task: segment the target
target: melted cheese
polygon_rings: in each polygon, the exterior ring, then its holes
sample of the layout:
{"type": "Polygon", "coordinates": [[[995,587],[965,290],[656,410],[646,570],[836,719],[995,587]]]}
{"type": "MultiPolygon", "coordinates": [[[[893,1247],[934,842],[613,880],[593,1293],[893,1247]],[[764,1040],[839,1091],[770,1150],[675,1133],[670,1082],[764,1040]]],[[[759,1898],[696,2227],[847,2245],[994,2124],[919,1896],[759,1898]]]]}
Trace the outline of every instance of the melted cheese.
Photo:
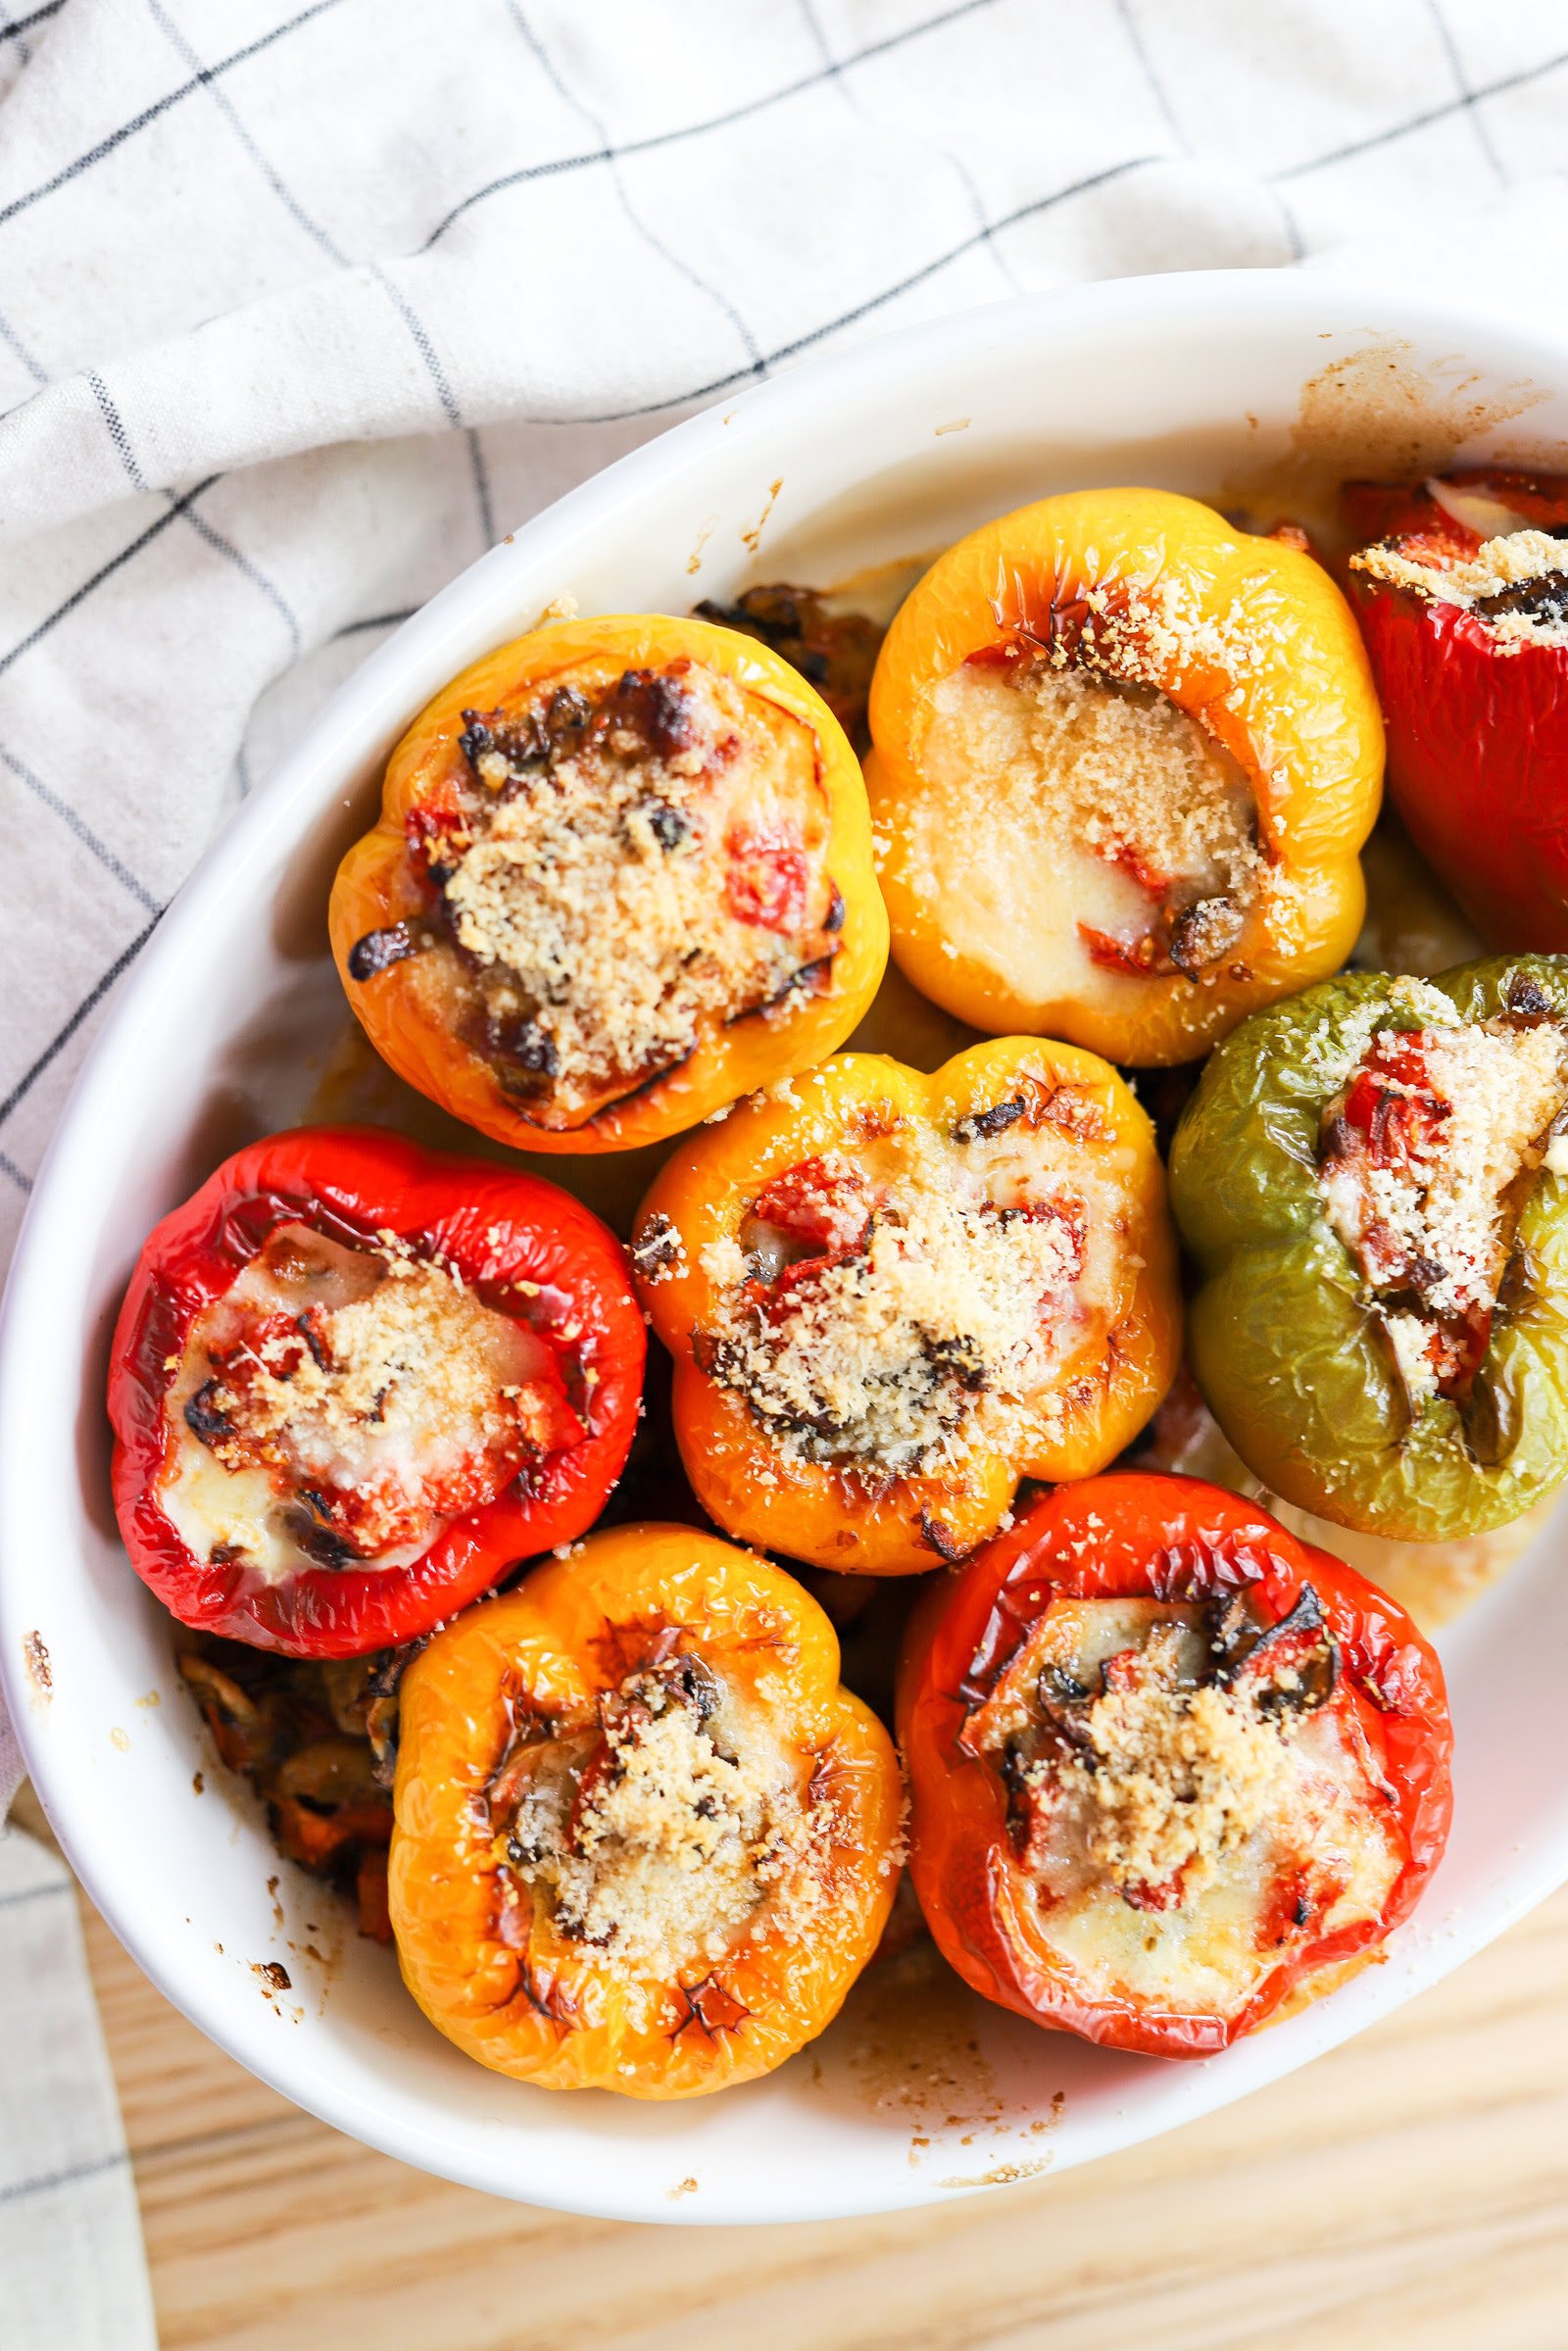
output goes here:
{"type": "Polygon", "coordinates": [[[183,1540],[199,1558],[226,1545],[269,1582],[319,1562],[297,1542],[299,1492],[311,1488],[345,1495],[371,1534],[379,1525],[393,1534],[360,1564],[395,1568],[417,1558],[452,1515],[492,1497],[542,1430],[528,1387],[545,1366],[541,1344],[519,1325],[482,1304],[448,1272],[395,1249],[379,1254],[342,1247],[301,1226],[284,1226],[193,1324],[168,1404],[172,1442],[159,1500],[183,1540]],[[206,1403],[226,1428],[204,1443],[188,1423],[187,1408],[206,1403]],[[305,1315],[323,1362],[297,1332],[305,1315]]]}
{"type": "Polygon", "coordinates": [[[1034,1803],[1022,1860],[1038,1897],[1037,1931],[1099,1993],[1110,1988],[1167,2011],[1233,2015],[1301,1937],[1276,1918],[1279,1875],[1302,1872],[1324,1894],[1305,1933],[1312,1942],[1379,1914],[1400,1867],[1398,1850],[1336,1706],[1299,1717],[1270,1716],[1200,1682],[1206,1646],[1198,1610],[1181,1604],[1130,1601],[1057,1601],[976,1719],[970,1734],[1000,1761],[1010,1743],[1028,1753],[1040,1715],[1033,1688],[1049,1664],[1094,1692],[1106,1659],[1127,1648],[1152,1652],[1152,1688],[1133,1697],[1100,1698],[1084,1710],[1094,1764],[1047,1749],[1021,1767],[1034,1803]],[[1180,1875],[1180,1898],[1162,1909],[1125,1898],[1166,1863],[1180,1875]]]}
{"type": "Polygon", "coordinates": [[[1182,904],[1226,895],[1243,907],[1257,894],[1261,867],[1251,829],[1252,797],[1239,765],[1175,704],[1156,692],[1077,669],[1030,663],[1016,669],[969,664],[956,669],[932,692],[921,759],[932,786],[906,817],[916,889],[940,901],[945,936],[956,950],[1042,1003],[1068,996],[1111,1002],[1128,979],[1092,959],[1079,924],[1134,947],[1151,932],[1163,885],[1182,904]]]}
{"type": "Polygon", "coordinates": [[[541,1754],[541,1767],[523,1791],[509,1845],[509,1860],[521,1882],[534,1888],[558,1935],[598,1946],[606,1967],[624,1978],[651,1976],[667,1983],[692,1961],[717,1962],[747,1933],[776,1919],[786,1897],[793,1925],[805,1927],[819,1886],[810,1866],[823,1826],[803,1791],[801,1760],[785,1750],[761,1709],[713,1678],[711,1713],[672,1694],[669,1682],[657,1671],[633,1675],[600,1699],[593,1730],[541,1754]]]}
{"type": "MultiPolygon", "coordinates": [[[[712,1375],[741,1394],[788,1459],[830,1461],[869,1477],[953,1468],[979,1445],[1004,1444],[1022,1414],[1052,1423],[1071,1366],[1107,1327],[1125,1265],[1119,1156],[1102,1135],[1085,1151],[1063,1103],[1061,1124],[1014,1125],[995,1137],[949,1143],[909,1127],[862,1147],[852,1163],[865,1181],[867,1226],[862,1242],[766,1295],[783,1268],[780,1252],[765,1231],[712,1244],[702,1254],[703,1271],[721,1288],[703,1340],[712,1375]]],[[[822,1161],[829,1176],[853,1165],[839,1153],[822,1161]]]]}

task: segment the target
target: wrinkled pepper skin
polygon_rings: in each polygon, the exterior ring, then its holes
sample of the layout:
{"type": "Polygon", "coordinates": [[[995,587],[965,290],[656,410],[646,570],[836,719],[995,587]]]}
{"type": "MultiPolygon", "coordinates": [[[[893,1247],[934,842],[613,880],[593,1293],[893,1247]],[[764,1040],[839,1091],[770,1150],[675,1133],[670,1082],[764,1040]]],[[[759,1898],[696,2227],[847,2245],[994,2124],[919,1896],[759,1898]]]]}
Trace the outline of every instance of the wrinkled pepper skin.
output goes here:
{"type": "Polygon", "coordinates": [[[112,1481],[120,1528],[136,1573],[180,1622],[259,1647],[311,1658],[356,1657],[413,1640],[485,1592],[517,1560],[581,1535],[596,1520],[624,1464],[636,1424],[647,1343],[619,1243],[596,1217],[553,1184],[497,1166],[430,1151],[377,1129],[300,1128],[264,1140],[224,1161],[192,1198],[154,1228],[132,1273],[113,1340],[108,1401],[116,1438],[112,1481]],[[367,1250],[391,1234],[424,1259],[438,1250],[482,1298],[524,1324],[553,1357],[572,1441],[538,1464],[526,1493],[516,1481],[487,1505],[453,1520],[419,1559],[405,1567],[319,1566],[268,1585],[239,1562],[217,1566],[191,1552],[161,1505],[159,1487],[174,1444],[166,1401],[196,1315],[225,1292],[277,1227],[296,1221],[367,1250]],[[539,1294],[521,1309],[509,1284],[533,1283],[539,1294]]]}
{"type": "MultiPolygon", "coordinates": [[[[1568,647],[1527,643],[1503,652],[1474,612],[1351,569],[1349,590],[1378,687],[1387,730],[1389,790],[1414,841],[1491,944],[1545,952],[1568,950],[1568,647]]],[[[1347,514],[1362,534],[1390,540],[1424,563],[1466,559],[1482,545],[1482,537],[1447,515],[1425,489],[1359,484],[1346,491],[1347,514]]],[[[1518,526],[1557,531],[1568,525],[1568,479],[1481,470],[1451,477],[1456,488],[1498,499],[1518,515],[1518,526]]]]}
{"type": "MultiPolygon", "coordinates": [[[[1171,1155],[1171,1203],[1201,1281],[1188,1311],[1190,1363],[1216,1421],[1249,1469],[1283,1499],[1340,1525],[1398,1541],[1448,1542],[1513,1521],[1568,1477],[1568,1179],[1542,1166],[1520,1212],[1515,1252],[1467,1409],[1440,1396],[1413,1416],[1352,1256],[1326,1220],[1317,1182],[1320,1119],[1333,1091],[1322,1064],[1358,1011],[1387,999],[1391,981],[1375,973],[1348,973],[1248,1020],[1211,1058],[1179,1128],[1171,1155]]],[[[1537,991],[1558,1019],[1568,1019],[1568,964],[1521,955],[1476,961],[1428,982],[1471,1019],[1500,1014],[1523,985],[1537,991]]],[[[1386,1026],[1418,1028],[1419,1016],[1392,1009],[1386,1026]]]]}
{"type": "Polygon", "coordinates": [[[903,1787],[889,1737],[868,1707],[839,1685],[839,1642],[825,1614],[802,1588],[769,1562],[688,1527],[639,1524],[593,1535],[568,1557],[545,1562],[515,1591],[468,1612],[415,1660],[404,1679],[389,1882],[390,1916],[406,1985],[432,2024],[468,2055],[498,2072],[554,2088],[597,2087],[651,2100],[697,2096],[769,2073],[827,2026],[876,1946],[897,1887],[903,1787]],[[832,1814],[823,1866],[824,1906],[806,1942],[772,1925],[717,1960],[693,1963],[670,1982],[619,1974],[609,1951],[564,1936],[542,1911],[524,1917],[508,1889],[504,1835],[485,1798],[521,1721],[580,1708],[652,1658],[690,1654],[754,1695],[832,1814]]]}
{"type": "Polygon", "coordinates": [[[1101,1059],[1069,1046],[1038,1039],[1005,1039],[971,1047],[926,1077],[879,1054],[843,1054],[788,1090],[756,1097],[675,1150],[643,1203],[633,1237],[633,1271],[655,1331],[674,1357],[673,1417],[681,1456],[700,1502],[718,1524],[738,1539],[826,1569],[871,1576],[914,1574],[971,1548],[995,1531],[1023,1477],[1075,1479],[1104,1468],[1146,1421],[1174,1376],[1181,1349],[1181,1304],[1161,1168],[1149,1119],[1121,1078],[1101,1059]],[[1078,1364],[1059,1426],[1031,1421],[1011,1450],[978,1449],[960,1469],[892,1477],[870,1486],[836,1465],[787,1457],[760,1425],[744,1400],[699,1367],[696,1339],[712,1314],[718,1295],[701,1260],[711,1244],[733,1241],[765,1183],[815,1154],[839,1150],[852,1159],[864,1139],[906,1127],[944,1134],[1016,1100],[1048,1102],[1059,1089],[1079,1094],[1100,1130],[1082,1146],[1117,1166],[1125,1224],[1116,1305],[1107,1342],[1078,1364]],[[647,1269],[647,1246],[668,1227],[680,1238],[675,1266],[647,1269]]]}
{"type": "Polygon", "coordinates": [[[1311,1980],[1370,1951],[1411,1911],[1445,1848],[1451,1811],[1451,1733],[1442,1670],[1433,1649],[1403,1610],[1336,1558],[1297,1540],[1254,1503],[1197,1479],[1126,1472],[1060,1489],[1035,1502],[1012,1529],[924,1593],[908,1629],[899,1673],[898,1730],[911,1789],[910,1874],[929,1927],[947,1959],[980,1994],[1045,2027],[1071,2032],[1105,2046],[1163,2058],[1211,2056],[1259,2025],[1298,1986],[1310,1992],[1311,1980]],[[1402,1845],[1401,1865],[1378,1917],[1298,1947],[1242,2007],[1203,2013],[1168,2009],[1088,1983],[1042,1931],[1049,1917],[1009,1839],[1007,1788],[993,1761],[965,1737],[968,1724],[1042,1616],[1059,1599],[1142,1597],[1200,1601],[1244,1591],[1269,1623],[1286,1618],[1309,1582],[1341,1655],[1337,1701],[1355,1710],[1360,1732],[1389,1785],[1402,1845]]]}
{"type": "Polygon", "coordinates": [[[346,854],[334,883],[329,912],[330,942],[350,1004],[377,1051],[401,1077],[464,1122],[502,1143],[529,1152],[591,1153],[625,1151],[674,1136],[753,1088],[808,1068],[841,1045],[871,1003],[887,961],[887,919],[872,869],[869,816],[860,767],[838,721],[809,684],[779,656],[751,638],[697,618],[614,615],[554,624],[491,654],[451,682],[420,713],[388,761],[379,821],[346,854]],[[822,986],[780,1019],[746,1016],[707,1036],[688,1060],[576,1126],[557,1130],[528,1117],[503,1091],[486,1056],[426,1008],[414,957],[358,981],[349,967],[353,948],[365,936],[430,913],[431,896],[410,858],[405,820],[435,798],[463,760],[464,711],[525,704],[546,686],[606,687],[625,670],[660,668],[684,659],[704,663],[745,692],[754,725],[774,732],[805,729],[812,744],[817,783],[828,808],[825,866],[844,902],[840,943],[822,986]]]}
{"type": "Polygon", "coordinates": [[[891,623],[873,680],[869,714],[875,748],[865,769],[877,832],[889,841],[879,868],[897,961],[922,993],[983,1032],[1057,1035],[1121,1064],[1163,1065],[1199,1058],[1247,1012],[1334,971],[1351,951],[1365,905],[1358,854],[1379,810],[1384,751],[1382,725],[1364,652],[1344,597],[1327,572],[1299,547],[1235,531],[1205,505],[1159,490],[1073,491],[992,521],[941,556],[891,623]],[[1220,621],[1264,648],[1261,658],[1231,663],[1155,639],[1146,676],[1237,759],[1255,793],[1260,843],[1274,871],[1291,884],[1284,908],[1266,920],[1254,905],[1232,953],[1199,975],[1121,975],[1110,1002],[1038,996],[1018,986],[986,936],[957,926],[959,890],[983,902],[987,884],[983,813],[972,852],[923,765],[933,692],[962,664],[1019,645],[1054,646],[1088,594],[1157,591],[1165,581],[1181,582],[1204,621],[1220,621]],[[911,836],[943,823],[944,850],[930,872],[911,836]]]}

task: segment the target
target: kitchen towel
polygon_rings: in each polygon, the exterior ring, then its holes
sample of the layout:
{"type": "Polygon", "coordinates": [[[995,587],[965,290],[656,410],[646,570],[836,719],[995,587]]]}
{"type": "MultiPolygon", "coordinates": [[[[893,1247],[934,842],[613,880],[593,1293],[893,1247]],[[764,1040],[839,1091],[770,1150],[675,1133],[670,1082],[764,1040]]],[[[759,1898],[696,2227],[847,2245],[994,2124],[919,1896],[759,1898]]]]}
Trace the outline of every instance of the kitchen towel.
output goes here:
{"type": "MultiPolygon", "coordinates": [[[[0,871],[0,1264],[5,1261],[60,1103],[110,997],[203,846],[324,696],[432,590],[563,489],[699,404],[841,341],[955,309],[1077,280],[1181,268],[1346,265],[1525,308],[1559,302],[1568,257],[1568,21],[1552,0],[0,0],[0,808],[12,849],[0,871]]],[[[50,1857],[13,1831],[0,1852],[0,2032],[28,2053],[25,2093],[0,2102],[0,2246],[38,2332],[18,2351],[135,2351],[149,2339],[128,2179],[74,1929],[50,1857]]]]}

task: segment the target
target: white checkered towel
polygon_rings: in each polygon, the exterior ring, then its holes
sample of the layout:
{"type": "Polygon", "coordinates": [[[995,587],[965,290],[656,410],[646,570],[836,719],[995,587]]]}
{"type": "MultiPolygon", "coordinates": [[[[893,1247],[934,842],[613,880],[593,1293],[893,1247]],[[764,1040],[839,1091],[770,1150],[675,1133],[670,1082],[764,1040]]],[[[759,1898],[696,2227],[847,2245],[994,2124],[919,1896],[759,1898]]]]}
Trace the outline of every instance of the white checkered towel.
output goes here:
{"type": "MultiPolygon", "coordinates": [[[[0,823],[13,849],[0,871],[0,1260],[98,1011],[209,836],[317,703],[412,606],[560,490],[697,403],[843,336],[1066,281],[1149,270],[1343,258],[1525,304],[1559,300],[1568,254],[1568,16],[1544,0],[0,0],[0,823]]],[[[48,2224],[68,2208],[48,2189],[24,2236],[56,2285],[37,2344],[132,2346],[141,2336],[104,2331],[48,2224]]],[[[37,2157],[0,2143],[0,2197],[19,2203],[48,2160],[40,2127],[37,2157]]],[[[0,1912],[0,1964],[13,1921],[47,1916],[30,1901],[0,1912]]],[[[0,2109],[0,2137],[36,2128],[25,2113],[0,2109]]]]}

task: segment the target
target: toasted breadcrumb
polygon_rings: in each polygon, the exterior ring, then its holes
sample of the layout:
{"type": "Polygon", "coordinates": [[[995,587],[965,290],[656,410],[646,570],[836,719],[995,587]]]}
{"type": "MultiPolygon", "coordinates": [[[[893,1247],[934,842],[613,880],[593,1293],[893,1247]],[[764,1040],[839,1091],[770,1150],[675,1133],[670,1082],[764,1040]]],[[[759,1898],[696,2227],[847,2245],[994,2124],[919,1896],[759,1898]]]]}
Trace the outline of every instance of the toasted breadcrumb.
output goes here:
{"type": "Polygon", "coordinates": [[[1499,654],[1514,655],[1529,645],[1568,647],[1568,622],[1558,606],[1568,599],[1568,551],[1563,540],[1537,528],[1521,528],[1486,540],[1471,557],[1444,564],[1426,563],[1400,552],[1396,544],[1377,544],[1350,557],[1351,568],[1390,585],[1413,590],[1433,601],[1472,611],[1515,588],[1537,581],[1563,580],[1563,600],[1553,600],[1544,611],[1509,610],[1476,612],[1499,654]]]}
{"type": "Polygon", "coordinates": [[[826,820],[807,764],[808,806],[802,805],[801,774],[782,734],[758,727],[739,686],[693,662],[655,680],[663,697],[653,737],[628,725],[587,725],[553,736],[549,759],[514,759],[499,730],[473,760],[481,798],[443,839],[441,891],[454,937],[483,989],[488,1033],[518,1060],[518,1080],[571,1107],[673,1066],[693,1053],[706,1029],[756,1009],[785,1020],[797,1012],[814,961],[837,944],[822,934],[832,885],[821,868],[826,820]],[[743,917],[731,896],[737,826],[761,842],[761,891],[779,889],[779,918],[743,917]],[[767,858],[798,857],[800,879],[782,883],[767,858]]]}
{"type": "Polygon", "coordinates": [[[1081,1203],[1054,1201],[1008,1209],[956,1186],[949,1161],[936,1149],[911,1146],[906,1162],[880,1189],[860,1246],[814,1260],[784,1292],[760,1297],[744,1276],[745,1255],[733,1242],[711,1244],[700,1262],[721,1291],[701,1346],[712,1376],[741,1395],[788,1458],[837,1461],[871,1473],[956,1466],[1017,1408],[1060,1414],[1059,1398],[1041,1401],[1057,1362],[1056,1326],[1082,1266],[1081,1203]]]}
{"type": "Polygon", "coordinates": [[[1150,1638],[1136,1677],[1102,1693],[1086,1711],[1084,1725],[1094,1758],[1037,1762],[1028,1768],[1041,1781],[1054,1778],[1064,1793],[1081,1807],[1087,1854],[1119,1888],[1165,1886],[1181,1872],[1209,1868],[1265,1827],[1279,1826],[1295,1784],[1288,1718],[1263,1716],[1253,1703],[1212,1685],[1186,1687],[1178,1680],[1179,1637],[1161,1628],[1150,1638]]]}
{"type": "Polygon", "coordinates": [[[784,1904],[795,1927],[807,1925],[820,1896],[818,1854],[828,1807],[809,1805],[800,1784],[801,1774],[757,1707],[744,1705],[713,1676],[710,1711],[680,1694],[658,1670],[633,1674],[598,1702],[601,1763],[589,1765],[574,1797],[559,1778],[524,1790],[511,1846],[515,1874],[547,1900],[559,1933],[602,1949],[605,1966],[626,1979],[651,1976],[667,1983],[691,1960],[719,1961],[750,1929],[778,1922],[784,1904]]]}

